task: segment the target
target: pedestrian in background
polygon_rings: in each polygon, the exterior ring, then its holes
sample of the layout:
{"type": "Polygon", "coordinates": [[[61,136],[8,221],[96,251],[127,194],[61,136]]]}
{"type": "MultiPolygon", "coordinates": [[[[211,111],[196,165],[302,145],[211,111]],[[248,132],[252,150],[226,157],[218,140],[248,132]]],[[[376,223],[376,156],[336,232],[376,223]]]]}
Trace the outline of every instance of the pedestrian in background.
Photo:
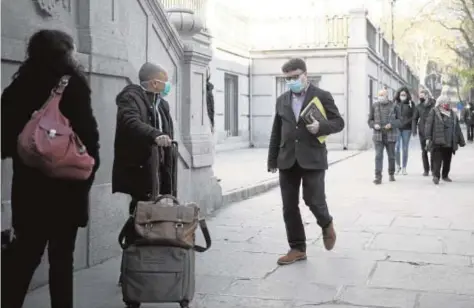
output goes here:
{"type": "Polygon", "coordinates": [[[432,155],[427,151],[426,144],[425,128],[426,124],[426,120],[430,112],[435,106],[435,100],[430,97],[428,91],[422,89],[419,93],[420,102],[416,107],[415,111],[414,120],[414,129],[413,134],[415,137],[418,133],[422,154],[422,160],[424,171],[422,176],[429,176],[429,173],[432,168],[432,155]]]}
{"type": "Polygon", "coordinates": [[[440,177],[447,182],[452,182],[449,175],[452,157],[458,149],[458,146],[465,147],[465,141],[460,125],[458,117],[451,108],[449,97],[442,95],[437,99],[435,108],[431,110],[426,121],[425,134],[427,141],[427,147],[432,152],[433,162],[433,180],[434,184],[439,185],[440,177]]]}
{"type": "Polygon", "coordinates": [[[411,95],[407,87],[402,87],[396,92],[395,96],[394,101],[397,105],[400,111],[400,121],[399,134],[397,139],[395,151],[396,165],[397,165],[396,172],[398,175],[401,171],[403,175],[407,175],[406,167],[407,167],[409,151],[409,146],[410,140],[412,133],[415,129],[415,123],[414,118],[416,107],[412,100],[411,95]],[[403,150],[401,154],[400,148],[403,150]],[[400,160],[402,155],[402,161],[400,160]]]}
{"type": "Polygon", "coordinates": [[[296,58],[287,61],[282,67],[289,90],[277,98],[276,109],[271,133],[268,157],[268,172],[279,172],[280,186],[283,204],[283,215],[290,249],[287,254],[279,258],[277,264],[284,265],[306,259],[306,235],[300,212],[299,205],[300,187],[302,183],[303,189],[303,199],[317,220],[318,225],[322,228],[324,246],[328,250],[333,249],[336,241],[336,234],[332,217],[329,212],[325,194],[325,174],[328,167],[326,141],[321,141],[320,137],[340,132],[344,127],[344,121],[340,114],[331,94],[309,83],[306,64],[302,59],[296,58]],[[313,117],[312,123],[308,124],[301,115],[302,111],[313,102],[321,106],[325,114],[317,119],[313,117]]]}
{"type": "Polygon", "coordinates": [[[206,95],[207,113],[209,118],[211,129],[211,131],[214,135],[215,129],[215,104],[213,92],[214,86],[210,81],[211,75],[209,67],[207,70],[206,76],[207,74],[206,83],[206,95]]]}
{"type": "Polygon", "coordinates": [[[473,143],[474,139],[474,103],[472,102],[471,102],[467,104],[466,105],[463,111],[463,119],[465,123],[467,132],[467,140],[473,143]]]}
{"type": "Polygon", "coordinates": [[[99,137],[98,126],[92,110],[91,93],[87,80],[75,57],[75,46],[71,36],[61,31],[53,30],[42,30],[31,36],[27,49],[27,57],[14,76],[13,82],[3,91],[1,102],[1,150],[2,158],[13,158],[13,177],[11,190],[12,224],[16,236],[8,265],[2,268],[2,308],[21,308],[34,272],[40,263],[46,246],[48,247],[50,299],[52,308],[73,308],[73,270],[75,243],[79,227],[86,227],[88,222],[89,204],[89,194],[99,163],[99,137]],[[42,107],[50,96],[53,89],[64,76],[70,77],[59,104],[60,112],[68,119],[72,129],[82,142],[87,152],[96,161],[91,175],[87,180],[70,180],[49,177],[38,169],[27,166],[21,160],[17,149],[18,137],[34,112],[42,107]]]}
{"type": "Polygon", "coordinates": [[[400,125],[400,112],[395,103],[389,100],[387,90],[383,89],[378,92],[378,100],[371,105],[368,123],[369,127],[373,129],[373,139],[375,147],[375,175],[374,184],[378,185],[382,183],[382,175],[383,165],[384,149],[386,150],[388,158],[388,166],[389,181],[395,181],[395,144],[398,139],[398,128],[400,125]]]}

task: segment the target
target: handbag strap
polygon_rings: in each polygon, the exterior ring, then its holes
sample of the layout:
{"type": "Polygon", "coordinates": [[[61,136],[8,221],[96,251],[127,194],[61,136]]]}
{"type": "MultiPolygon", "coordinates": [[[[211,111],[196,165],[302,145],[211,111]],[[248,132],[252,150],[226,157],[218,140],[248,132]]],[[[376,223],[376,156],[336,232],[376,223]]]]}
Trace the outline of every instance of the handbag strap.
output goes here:
{"type": "Polygon", "coordinates": [[[127,249],[130,245],[128,244],[126,240],[127,232],[129,232],[129,230],[134,230],[134,217],[131,215],[127,220],[121,230],[118,237],[118,242],[121,247],[123,250],[127,249]]]}
{"type": "Polygon", "coordinates": [[[71,76],[67,75],[63,75],[57,84],[51,91],[50,97],[48,99],[41,107],[40,110],[45,109],[49,104],[55,100],[59,103],[62,97],[64,91],[68,85],[70,80],[71,76]]]}
{"type": "Polygon", "coordinates": [[[192,248],[197,252],[201,253],[206,251],[210,248],[212,243],[208,227],[206,222],[205,219],[199,219],[199,228],[200,228],[205,240],[206,246],[204,247],[197,245],[196,245],[192,248]]]}

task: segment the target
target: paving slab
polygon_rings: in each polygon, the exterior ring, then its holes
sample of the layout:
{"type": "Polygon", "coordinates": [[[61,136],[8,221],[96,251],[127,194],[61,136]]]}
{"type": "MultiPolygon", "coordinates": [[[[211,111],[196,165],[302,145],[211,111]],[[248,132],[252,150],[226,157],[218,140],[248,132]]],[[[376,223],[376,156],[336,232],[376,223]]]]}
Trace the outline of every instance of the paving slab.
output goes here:
{"type": "Polygon", "coordinates": [[[474,308],[474,297],[454,294],[422,294],[419,299],[419,308],[445,308],[449,307],[462,308],[474,308]]]}
{"type": "Polygon", "coordinates": [[[360,306],[370,306],[402,308],[414,308],[417,300],[417,293],[403,290],[382,289],[363,287],[356,287],[350,286],[343,289],[343,290],[338,298],[341,302],[349,303],[360,306]]]}
{"type": "Polygon", "coordinates": [[[369,281],[369,285],[381,288],[393,288],[409,290],[427,291],[445,293],[454,293],[466,295],[474,295],[474,268],[470,267],[466,267],[437,265],[423,265],[380,261],[378,264],[374,274],[369,281]]]}
{"type": "MultiPolygon", "coordinates": [[[[422,170],[416,138],[411,151],[407,176],[398,176],[395,183],[385,181],[379,186],[372,185],[374,152],[370,151],[332,165],[327,172],[327,201],[338,232],[338,241],[334,250],[329,252],[324,249],[321,239],[321,231],[307,207],[301,202],[301,210],[306,229],[308,260],[288,266],[279,266],[275,263],[279,255],[288,249],[284,225],[282,219],[280,192],[277,188],[248,200],[232,204],[218,211],[208,221],[213,241],[212,250],[196,256],[197,292],[193,308],[232,308],[236,307],[255,308],[284,308],[307,307],[332,308],[474,308],[474,225],[471,220],[474,215],[473,191],[474,185],[474,169],[465,166],[474,166],[474,144],[461,149],[453,159],[451,175],[454,181],[435,186],[429,178],[421,176],[422,170]]],[[[120,289],[116,286],[120,259],[114,259],[99,266],[76,273],[76,308],[122,308],[120,289]]],[[[48,288],[41,288],[29,293],[24,308],[49,308],[48,288]]],[[[150,308],[171,308],[177,305],[145,305],[150,308]]]]}

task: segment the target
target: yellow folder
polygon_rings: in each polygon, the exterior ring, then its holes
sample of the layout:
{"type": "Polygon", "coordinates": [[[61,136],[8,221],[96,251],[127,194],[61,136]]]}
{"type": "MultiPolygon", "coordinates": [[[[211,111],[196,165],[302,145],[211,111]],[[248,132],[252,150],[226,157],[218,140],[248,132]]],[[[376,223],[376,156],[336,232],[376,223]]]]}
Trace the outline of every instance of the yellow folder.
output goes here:
{"type": "MultiPolygon", "coordinates": [[[[311,104],[314,104],[321,114],[324,119],[328,119],[327,118],[326,112],[321,102],[318,98],[319,97],[314,97],[305,108],[302,112],[301,114],[304,114],[312,107],[311,104]]],[[[324,143],[326,141],[327,137],[328,136],[319,136],[318,139],[320,143],[324,143]]],[[[316,119],[318,118],[317,116],[316,119]]]]}

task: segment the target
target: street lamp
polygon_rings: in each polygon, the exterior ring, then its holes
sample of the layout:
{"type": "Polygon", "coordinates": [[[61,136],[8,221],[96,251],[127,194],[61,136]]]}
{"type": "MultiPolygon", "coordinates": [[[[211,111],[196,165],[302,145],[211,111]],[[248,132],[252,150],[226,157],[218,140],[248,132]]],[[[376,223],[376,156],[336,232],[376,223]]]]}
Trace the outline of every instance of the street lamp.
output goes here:
{"type": "Polygon", "coordinates": [[[393,47],[394,45],[394,27],[394,7],[396,0],[390,0],[391,14],[391,33],[392,39],[391,37],[392,42],[391,42],[393,47]]]}

